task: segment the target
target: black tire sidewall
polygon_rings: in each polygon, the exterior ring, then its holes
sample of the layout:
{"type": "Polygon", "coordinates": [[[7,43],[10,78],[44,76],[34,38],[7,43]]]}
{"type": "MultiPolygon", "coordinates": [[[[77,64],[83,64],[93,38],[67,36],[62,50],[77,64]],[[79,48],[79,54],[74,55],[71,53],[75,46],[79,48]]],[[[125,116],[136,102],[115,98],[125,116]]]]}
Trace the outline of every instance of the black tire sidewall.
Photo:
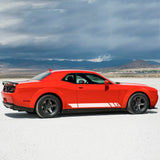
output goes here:
{"type": "Polygon", "coordinates": [[[136,114],[141,114],[145,113],[148,108],[149,108],[149,103],[150,105],[148,97],[143,93],[134,93],[129,99],[128,101],[127,110],[129,113],[136,114]],[[147,104],[145,109],[141,112],[137,112],[132,106],[131,103],[134,97],[136,97],[137,96],[143,96],[144,97],[147,104]]]}
{"type": "Polygon", "coordinates": [[[57,97],[53,95],[48,94],[43,96],[37,101],[36,106],[36,112],[39,117],[44,118],[52,118],[57,116],[60,111],[61,105],[60,101],[57,97]],[[56,103],[57,105],[54,113],[52,114],[43,114],[45,113],[41,111],[41,105],[44,101],[45,99],[49,98],[53,99],[56,103]]]}

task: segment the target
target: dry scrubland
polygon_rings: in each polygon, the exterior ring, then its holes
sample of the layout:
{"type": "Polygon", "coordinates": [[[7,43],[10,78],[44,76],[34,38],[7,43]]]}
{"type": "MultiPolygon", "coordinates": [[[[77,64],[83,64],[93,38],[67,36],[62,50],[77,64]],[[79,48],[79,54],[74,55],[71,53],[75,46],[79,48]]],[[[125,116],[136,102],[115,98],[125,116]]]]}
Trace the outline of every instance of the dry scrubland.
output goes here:
{"type": "Polygon", "coordinates": [[[7,69],[2,68],[1,70],[0,68],[0,78],[25,78],[23,77],[28,78],[30,78],[45,71],[46,70],[37,69],[33,69],[17,68],[5,68],[7,69]]]}
{"type": "MultiPolygon", "coordinates": [[[[105,69],[99,68],[101,69],[96,69],[94,70],[102,74],[107,77],[115,78],[120,77],[137,77],[141,78],[145,77],[150,78],[160,78],[160,68],[147,68],[129,69],[121,69],[107,68],[103,68],[105,69]]],[[[16,68],[9,68],[3,69],[5,68],[0,68],[0,78],[30,78],[34,76],[43,72],[47,71],[49,69],[34,69],[16,68]]]]}
{"type": "MultiPolygon", "coordinates": [[[[149,110],[146,114],[140,115],[133,115],[122,112],[123,113],[108,113],[90,114],[64,115],[51,119],[41,119],[34,115],[30,115],[24,112],[14,111],[4,108],[0,100],[0,160],[41,160],[47,159],[64,160],[160,160],[160,154],[160,100],[158,103],[155,110],[149,110]]],[[[112,80],[116,81],[127,82],[142,83],[147,84],[156,88],[160,91],[160,80],[155,78],[117,78],[112,80]]],[[[0,89],[2,90],[2,85],[0,85],[0,89]]]]}
{"type": "Polygon", "coordinates": [[[113,70],[106,72],[102,72],[103,75],[107,77],[113,77],[111,78],[120,77],[131,77],[144,78],[142,77],[151,78],[160,78],[160,68],[140,68],[136,69],[129,69],[113,70]]]}

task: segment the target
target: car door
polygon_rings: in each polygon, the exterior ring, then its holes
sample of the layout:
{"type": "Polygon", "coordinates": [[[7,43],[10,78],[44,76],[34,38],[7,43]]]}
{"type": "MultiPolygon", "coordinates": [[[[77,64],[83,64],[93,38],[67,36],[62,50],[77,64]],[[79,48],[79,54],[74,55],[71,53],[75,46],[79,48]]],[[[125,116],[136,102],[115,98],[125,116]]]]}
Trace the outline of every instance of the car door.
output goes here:
{"type": "Polygon", "coordinates": [[[77,73],[76,76],[77,90],[78,108],[104,108],[105,106],[105,86],[104,81],[106,80],[93,74],[77,73]],[[99,83],[96,82],[99,80],[99,83]],[[91,78],[92,76],[92,80],[91,78]]]}
{"type": "Polygon", "coordinates": [[[78,73],[76,74],[77,92],[78,108],[107,108],[120,107],[118,101],[119,93],[118,89],[115,84],[109,83],[108,89],[106,89],[105,82],[106,79],[95,74],[82,73],[78,73]]]}

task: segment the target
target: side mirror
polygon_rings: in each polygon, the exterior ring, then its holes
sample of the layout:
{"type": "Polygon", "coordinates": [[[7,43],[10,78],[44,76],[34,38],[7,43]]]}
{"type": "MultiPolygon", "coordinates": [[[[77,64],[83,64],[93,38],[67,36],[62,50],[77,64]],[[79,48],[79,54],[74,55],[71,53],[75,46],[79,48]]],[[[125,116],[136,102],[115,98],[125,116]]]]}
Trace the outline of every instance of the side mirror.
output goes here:
{"type": "Polygon", "coordinates": [[[105,80],[105,90],[108,90],[109,88],[109,81],[105,80]]]}

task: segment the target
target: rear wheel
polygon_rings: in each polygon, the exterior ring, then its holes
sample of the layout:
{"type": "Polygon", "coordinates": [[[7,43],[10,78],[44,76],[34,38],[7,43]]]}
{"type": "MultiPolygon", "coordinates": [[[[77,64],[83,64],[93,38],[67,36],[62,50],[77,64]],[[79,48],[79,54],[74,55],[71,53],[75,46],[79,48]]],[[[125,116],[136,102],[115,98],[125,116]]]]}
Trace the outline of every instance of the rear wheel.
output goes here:
{"type": "Polygon", "coordinates": [[[128,102],[127,109],[128,112],[134,114],[141,114],[146,112],[146,111],[149,107],[149,100],[147,96],[143,93],[137,93],[133,94],[130,98],[128,102]]]}
{"type": "Polygon", "coordinates": [[[60,100],[55,96],[53,95],[45,95],[41,97],[38,101],[36,105],[36,112],[39,117],[44,118],[51,118],[56,117],[59,112],[60,112],[61,106],[60,100]]]}

